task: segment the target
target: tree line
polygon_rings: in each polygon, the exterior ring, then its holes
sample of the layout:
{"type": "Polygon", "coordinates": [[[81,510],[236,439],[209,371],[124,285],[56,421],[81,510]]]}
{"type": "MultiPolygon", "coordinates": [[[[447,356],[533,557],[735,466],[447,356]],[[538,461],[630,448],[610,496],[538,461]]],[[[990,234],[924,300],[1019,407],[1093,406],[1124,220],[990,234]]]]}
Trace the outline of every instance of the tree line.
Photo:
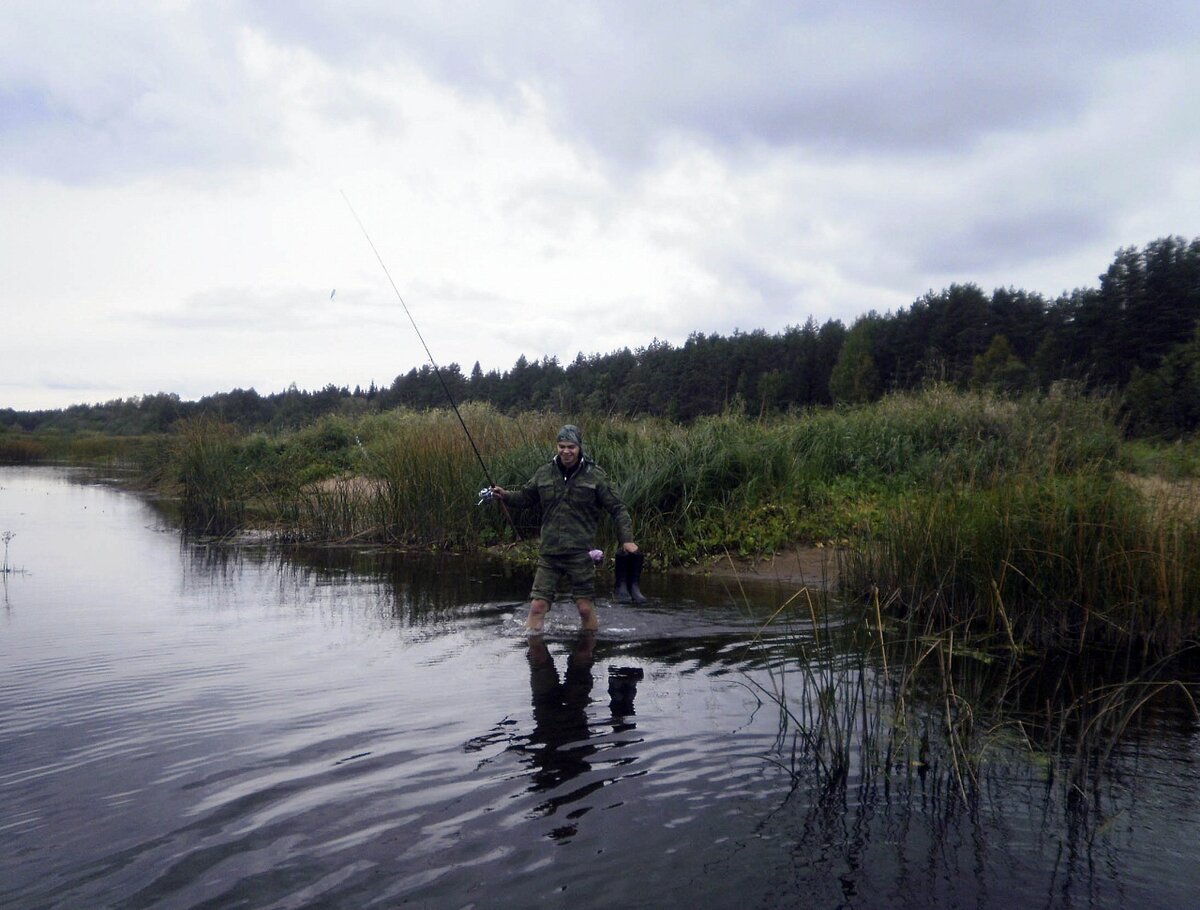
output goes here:
{"type": "Polygon", "coordinates": [[[933,379],[964,387],[988,387],[1016,392],[1044,389],[1061,380],[1120,395],[1131,433],[1178,437],[1200,428],[1200,241],[1171,236],[1137,247],[1120,248],[1096,288],[1077,289],[1053,299],[1009,287],[986,293],[973,283],[930,292],[892,314],[866,313],[847,328],[840,320],[809,321],[773,334],[760,330],[725,335],[694,333],[680,346],[657,340],[636,349],[578,356],[566,365],[550,355],[531,361],[522,355],[508,371],[483,371],[478,361],[468,374],[457,364],[414,367],[384,388],[327,386],[319,391],[289,390],[266,395],[240,388],[188,402],[166,393],[45,411],[0,410],[0,427],[137,434],[167,431],[178,419],[207,413],[248,429],[292,429],[328,413],[363,413],[401,407],[420,409],[445,406],[447,390],[458,402],[483,401],[507,412],[530,410],[659,416],[682,422],[731,409],[764,414],[799,408],[874,401],[890,391],[914,388],[933,379]]]}

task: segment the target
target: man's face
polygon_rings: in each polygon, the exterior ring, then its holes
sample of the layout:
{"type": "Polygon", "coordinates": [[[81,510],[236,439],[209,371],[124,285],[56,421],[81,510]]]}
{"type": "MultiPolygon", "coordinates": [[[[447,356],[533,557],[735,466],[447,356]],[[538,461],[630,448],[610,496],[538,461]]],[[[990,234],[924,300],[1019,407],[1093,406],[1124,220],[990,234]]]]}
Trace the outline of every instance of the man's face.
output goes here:
{"type": "Polygon", "coordinates": [[[573,468],[579,462],[580,452],[580,447],[573,443],[560,441],[557,444],[559,460],[563,467],[567,469],[573,468]]]}

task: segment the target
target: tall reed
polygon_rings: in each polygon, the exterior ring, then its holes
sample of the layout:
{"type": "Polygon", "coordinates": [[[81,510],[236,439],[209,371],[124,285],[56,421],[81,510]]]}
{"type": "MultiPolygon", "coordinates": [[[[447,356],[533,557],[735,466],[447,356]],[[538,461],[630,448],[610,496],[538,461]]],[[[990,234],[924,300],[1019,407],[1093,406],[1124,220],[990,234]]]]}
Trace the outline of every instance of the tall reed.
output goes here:
{"type": "Polygon", "coordinates": [[[20,435],[2,434],[0,438],[0,463],[17,464],[29,464],[46,460],[49,456],[49,450],[45,444],[37,440],[20,435]]]}
{"type": "Polygon", "coordinates": [[[794,639],[793,658],[770,667],[765,684],[758,675],[747,674],[748,683],[778,709],[779,725],[774,760],[791,774],[795,783],[817,793],[900,785],[919,777],[923,791],[939,789],[967,806],[975,803],[988,783],[989,767],[999,761],[1023,764],[1050,785],[1057,780],[1068,803],[1099,788],[1110,769],[1110,759],[1123,739],[1161,708],[1176,710],[1182,719],[1200,720],[1194,669],[1177,655],[1156,661],[1097,661],[1064,654],[1051,658],[1010,649],[995,651],[960,627],[935,629],[916,612],[898,619],[877,594],[861,607],[839,605],[827,592],[802,589],[771,618],[762,634],[785,627],[794,639]]]}
{"type": "MultiPolygon", "coordinates": [[[[352,428],[348,471],[298,488],[300,529],[311,536],[329,539],[369,539],[407,546],[475,547],[515,537],[501,510],[489,503],[478,506],[478,493],[489,481],[455,415],[448,411],[411,412],[400,411],[364,419],[352,428]]],[[[459,408],[493,480],[510,487],[526,479],[546,453],[553,431],[505,416],[485,406],[467,404],[459,408]],[[528,443],[532,431],[540,434],[541,447],[528,443]]],[[[536,522],[525,521],[517,527],[525,534],[536,533],[536,522]]]]}
{"type": "Polygon", "coordinates": [[[248,476],[247,468],[239,457],[241,451],[237,431],[231,426],[208,416],[180,422],[177,438],[178,477],[183,489],[182,502],[183,521],[188,529],[206,534],[225,534],[243,526],[248,476]]]}
{"type": "Polygon", "coordinates": [[[1200,523],[1176,501],[1148,498],[1115,471],[1085,471],[1057,476],[1015,475],[981,489],[948,484],[909,498],[887,510],[868,537],[843,559],[842,578],[862,591],[874,585],[893,593],[906,610],[929,617],[938,627],[960,625],[974,633],[1002,636],[1018,646],[1079,648],[1089,644],[1136,646],[1159,653],[1176,650],[1200,634],[1200,559],[1200,523]]]}

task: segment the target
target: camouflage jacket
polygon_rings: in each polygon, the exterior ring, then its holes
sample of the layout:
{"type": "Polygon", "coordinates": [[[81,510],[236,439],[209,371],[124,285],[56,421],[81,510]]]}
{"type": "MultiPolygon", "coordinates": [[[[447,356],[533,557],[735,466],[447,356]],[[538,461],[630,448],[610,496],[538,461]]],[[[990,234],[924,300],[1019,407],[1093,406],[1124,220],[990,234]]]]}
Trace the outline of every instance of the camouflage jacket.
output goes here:
{"type": "Polygon", "coordinates": [[[602,468],[585,456],[577,470],[570,477],[565,476],[557,458],[540,467],[521,490],[507,493],[506,502],[516,508],[541,507],[541,552],[550,556],[577,553],[592,548],[602,510],[610,515],[616,527],[619,541],[625,543],[633,540],[632,522],[627,509],[602,468]]]}

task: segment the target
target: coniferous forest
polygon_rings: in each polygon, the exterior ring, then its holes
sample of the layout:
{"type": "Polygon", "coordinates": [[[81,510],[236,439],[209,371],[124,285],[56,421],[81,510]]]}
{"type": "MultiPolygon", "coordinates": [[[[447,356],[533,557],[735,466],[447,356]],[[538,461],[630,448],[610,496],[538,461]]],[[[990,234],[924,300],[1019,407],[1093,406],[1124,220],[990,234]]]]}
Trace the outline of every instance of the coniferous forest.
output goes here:
{"type": "Polygon", "coordinates": [[[679,423],[731,410],[753,415],[845,403],[864,403],[935,380],[962,388],[1032,391],[1068,381],[1086,390],[1115,394],[1130,435],[1174,438],[1191,434],[1200,426],[1200,242],[1169,235],[1144,246],[1119,249],[1095,288],[1077,289],[1051,300],[1038,293],[1008,287],[987,292],[973,284],[957,284],[922,296],[895,312],[866,314],[847,326],[835,319],[818,325],[813,319],[771,335],[762,330],[707,335],[695,333],[679,346],[655,339],[633,350],[583,354],[564,365],[557,357],[519,358],[508,371],[483,371],[478,363],[467,373],[456,363],[440,365],[440,378],[429,364],[407,370],[386,387],[297,389],[263,395],[253,389],[222,392],[191,402],[167,392],[49,411],[0,410],[0,429],[88,431],[132,435],[168,431],[179,419],[208,415],[246,429],[292,430],[328,413],[366,414],[401,407],[421,409],[445,406],[444,382],[457,402],[485,402],[504,412],[536,410],[665,418],[679,423]]]}

